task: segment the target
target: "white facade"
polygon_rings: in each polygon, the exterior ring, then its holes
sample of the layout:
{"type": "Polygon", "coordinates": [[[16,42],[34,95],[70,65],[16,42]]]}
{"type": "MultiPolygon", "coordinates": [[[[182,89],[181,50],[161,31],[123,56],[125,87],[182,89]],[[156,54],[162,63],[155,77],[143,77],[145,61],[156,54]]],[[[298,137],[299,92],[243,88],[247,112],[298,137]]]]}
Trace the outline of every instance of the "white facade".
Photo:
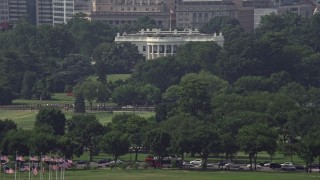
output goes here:
{"type": "Polygon", "coordinates": [[[74,13],[74,0],[53,0],[53,25],[62,24],[67,24],[68,21],[73,17],[74,13]]]}
{"type": "Polygon", "coordinates": [[[198,42],[215,41],[218,45],[223,46],[224,41],[223,33],[210,35],[206,34],[200,34],[198,30],[192,31],[194,30],[180,31],[175,30],[173,31],[163,31],[156,29],[151,30],[147,29],[148,30],[142,30],[138,33],[134,34],[129,34],[123,33],[122,37],[119,32],[115,38],[115,42],[128,42],[134,44],[138,47],[139,52],[145,56],[147,60],[152,60],[161,57],[172,56],[176,54],[177,48],[180,45],[184,44],[188,42],[198,42]]]}

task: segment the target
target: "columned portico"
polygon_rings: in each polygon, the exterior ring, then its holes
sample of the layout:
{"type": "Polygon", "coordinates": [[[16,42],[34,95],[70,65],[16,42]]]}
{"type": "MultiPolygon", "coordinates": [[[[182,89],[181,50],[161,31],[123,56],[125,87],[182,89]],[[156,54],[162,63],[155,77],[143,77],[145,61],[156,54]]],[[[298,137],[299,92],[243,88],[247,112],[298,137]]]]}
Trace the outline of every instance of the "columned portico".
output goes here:
{"type": "Polygon", "coordinates": [[[163,31],[156,29],[151,30],[147,29],[148,30],[142,30],[138,33],[134,34],[123,34],[122,36],[118,33],[115,39],[115,42],[129,42],[135,44],[142,55],[143,54],[147,60],[152,60],[160,57],[173,56],[177,53],[177,47],[188,42],[200,42],[215,41],[218,45],[223,46],[224,40],[222,34],[200,34],[199,31],[191,31],[193,30],[185,31],[176,31],[178,30],[170,31],[163,31]]]}

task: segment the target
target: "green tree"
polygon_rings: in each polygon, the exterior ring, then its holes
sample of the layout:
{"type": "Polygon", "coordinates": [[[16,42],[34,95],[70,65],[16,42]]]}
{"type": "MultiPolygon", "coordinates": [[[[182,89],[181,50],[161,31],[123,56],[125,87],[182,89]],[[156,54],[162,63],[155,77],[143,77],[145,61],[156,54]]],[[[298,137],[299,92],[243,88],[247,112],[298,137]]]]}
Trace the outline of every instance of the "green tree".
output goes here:
{"type": "Polygon", "coordinates": [[[7,132],[5,136],[2,140],[1,146],[2,148],[2,152],[5,154],[15,155],[16,153],[23,156],[26,156],[30,154],[30,148],[29,144],[28,144],[31,137],[31,131],[25,130],[11,130],[7,132]]]}
{"type": "Polygon", "coordinates": [[[12,104],[12,100],[15,99],[16,96],[11,92],[13,91],[9,88],[3,87],[0,84],[0,105],[7,105],[12,104]]]}
{"type": "MultiPolygon", "coordinates": [[[[241,149],[250,156],[249,157],[250,164],[255,164],[254,169],[256,169],[256,160],[258,152],[265,150],[266,151],[274,151],[276,147],[277,134],[275,130],[265,125],[260,123],[261,124],[253,124],[242,127],[239,131],[238,138],[237,140],[241,149]]],[[[252,170],[252,166],[251,165],[250,170],[252,170]]]]}
{"type": "Polygon", "coordinates": [[[84,149],[88,149],[89,153],[90,161],[93,161],[94,153],[98,146],[98,141],[99,137],[103,135],[105,133],[105,129],[95,116],[91,115],[88,115],[83,114],[79,115],[75,115],[67,122],[68,126],[68,131],[72,138],[82,146],[82,152],[78,152],[78,155],[82,154],[84,149]]]}
{"type": "Polygon", "coordinates": [[[82,83],[77,85],[74,89],[75,89],[74,95],[82,94],[85,99],[89,102],[90,108],[91,110],[93,106],[93,101],[98,98],[98,94],[100,99],[107,99],[108,92],[107,92],[106,88],[102,88],[104,85],[100,82],[95,81],[91,80],[87,80],[82,83]],[[100,88],[100,93],[99,91],[100,88]]]}
{"type": "Polygon", "coordinates": [[[180,97],[178,101],[179,107],[182,112],[189,113],[193,116],[206,120],[212,113],[211,108],[211,97],[218,94],[222,92],[227,88],[228,84],[227,82],[209,73],[205,72],[201,72],[197,74],[193,73],[187,75],[182,78],[180,84],[179,84],[182,88],[180,97]]]}
{"type": "Polygon", "coordinates": [[[160,162],[162,162],[162,159],[168,154],[170,146],[171,138],[169,134],[162,129],[160,128],[153,128],[155,129],[151,129],[146,132],[146,137],[145,144],[151,151],[153,153],[158,157],[160,162]]]}
{"type": "Polygon", "coordinates": [[[84,113],[85,111],[85,101],[82,95],[83,94],[77,94],[76,97],[74,105],[75,105],[74,110],[75,113],[84,113]]]}
{"type": "Polygon", "coordinates": [[[28,141],[28,145],[30,148],[30,153],[35,155],[46,154],[58,148],[57,137],[57,136],[43,132],[32,131],[30,137],[30,138],[28,141]]]}
{"type": "Polygon", "coordinates": [[[65,131],[66,120],[65,116],[62,112],[61,110],[54,108],[42,108],[44,109],[40,109],[36,117],[35,128],[39,128],[47,126],[51,127],[53,131],[52,133],[55,135],[64,135],[65,131]]]}
{"type": "Polygon", "coordinates": [[[26,71],[24,74],[24,76],[22,84],[21,97],[25,99],[31,99],[33,96],[32,90],[34,85],[35,85],[37,78],[37,76],[35,72],[26,71]]]}
{"type": "Polygon", "coordinates": [[[0,119],[0,140],[1,138],[0,142],[1,144],[1,140],[4,139],[5,136],[7,132],[9,132],[11,130],[15,130],[17,129],[17,125],[14,121],[7,119],[3,119],[5,120],[0,119]]]}
{"type": "Polygon", "coordinates": [[[130,145],[129,139],[127,135],[128,134],[123,134],[122,132],[116,131],[111,131],[101,138],[100,143],[100,147],[102,150],[104,152],[108,154],[112,154],[114,158],[115,161],[117,161],[119,156],[126,154],[128,152],[130,145]]]}

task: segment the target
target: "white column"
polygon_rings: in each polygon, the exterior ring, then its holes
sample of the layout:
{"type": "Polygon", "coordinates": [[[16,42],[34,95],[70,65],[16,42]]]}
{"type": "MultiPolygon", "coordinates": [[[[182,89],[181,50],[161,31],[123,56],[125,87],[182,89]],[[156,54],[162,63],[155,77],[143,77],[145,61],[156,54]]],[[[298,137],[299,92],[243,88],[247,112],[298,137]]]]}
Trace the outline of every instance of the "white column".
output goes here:
{"type": "Polygon", "coordinates": [[[158,0],[156,0],[156,4],[158,4],[158,0]]]}
{"type": "Polygon", "coordinates": [[[150,0],[148,0],[148,5],[150,5],[150,0]]]}
{"type": "Polygon", "coordinates": [[[152,59],[154,59],[154,45],[152,45],[152,59]]]}
{"type": "Polygon", "coordinates": [[[174,45],[171,45],[171,54],[173,57],[173,49],[174,45]]]}
{"type": "Polygon", "coordinates": [[[135,0],[132,0],[132,5],[136,4],[135,3],[135,0]]]}
{"type": "Polygon", "coordinates": [[[160,45],[157,45],[157,56],[159,59],[160,55],[160,45]]]}
{"type": "Polygon", "coordinates": [[[150,58],[150,45],[147,45],[147,60],[151,59],[150,58]]]}
{"type": "Polygon", "coordinates": [[[125,5],[127,5],[127,0],[125,0],[125,5]]]}
{"type": "Polygon", "coordinates": [[[140,0],[140,5],[143,5],[143,0],[140,0]]]}
{"type": "Polygon", "coordinates": [[[166,55],[167,51],[166,53],[167,49],[167,45],[164,45],[164,55],[166,58],[167,54],[166,55]]]}

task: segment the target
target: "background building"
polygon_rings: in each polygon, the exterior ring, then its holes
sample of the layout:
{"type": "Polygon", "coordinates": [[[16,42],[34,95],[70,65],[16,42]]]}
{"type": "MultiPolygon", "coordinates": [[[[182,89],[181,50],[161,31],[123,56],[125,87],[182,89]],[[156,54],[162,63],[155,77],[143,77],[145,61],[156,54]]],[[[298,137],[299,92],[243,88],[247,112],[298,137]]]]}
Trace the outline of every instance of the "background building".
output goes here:
{"type": "Polygon", "coordinates": [[[0,0],[0,22],[9,21],[9,7],[8,0],[0,0]]]}
{"type": "Polygon", "coordinates": [[[228,16],[236,19],[237,7],[231,0],[179,0],[176,6],[176,24],[178,28],[199,28],[201,27],[211,19],[217,16],[228,16]]]}
{"type": "Polygon", "coordinates": [[[53,0],[53,7],[52,5],[53,11],[53,25],[62,24],[66,24],[74,15],[74,0],[53,0]]]}
{"type": "Polygon", "coordinates": [[[170,12],[174,7],[174,0],[116,0],[118,1],[112,0],[92,0],[93,3],[91,17],[92,20],[97,20],[106,22],[113,25],[130,24],[136,21],[139,17],[144,16],[148,16],[156,21],[156,25],[165,28],[169,28],[170,24],[169,19],[170,21],[170,12]]]}
{"type": "Polygon", "coordinates": [[[37,0],[36,3],[36,23],[37,25],[48,24],[53,24],[53,7],[52,0],[37,0]]]}
{"type": "Polygon", "coordinates": [[[8,0],[9,16],[9,21],[12,22],[16,22],[23,18],[27,18],[27,0],[8,0]]]}

